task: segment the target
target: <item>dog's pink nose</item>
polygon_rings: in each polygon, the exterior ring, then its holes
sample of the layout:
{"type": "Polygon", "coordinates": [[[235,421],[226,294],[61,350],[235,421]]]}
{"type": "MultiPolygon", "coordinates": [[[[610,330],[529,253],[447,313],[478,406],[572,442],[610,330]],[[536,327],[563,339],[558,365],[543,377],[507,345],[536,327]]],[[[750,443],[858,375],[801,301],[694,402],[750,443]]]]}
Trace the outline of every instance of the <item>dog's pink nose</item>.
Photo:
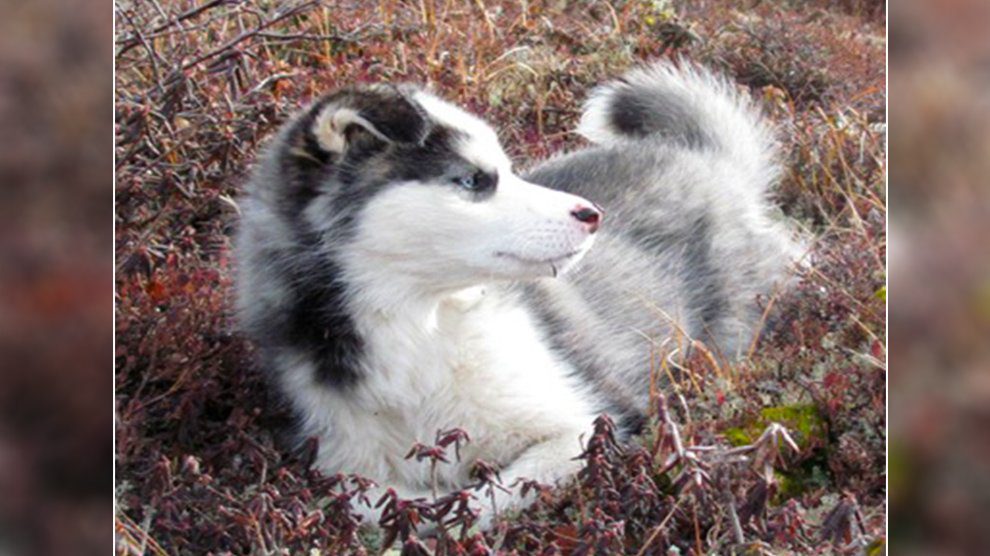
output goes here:
{"type": "Polygon", "coordinates": [[[571,213],[572,216],[582,223],[587,224],[589,233],[595,233],[599,227],[602,217],[602,213],[600,209],[579,205],[571,213]]]}

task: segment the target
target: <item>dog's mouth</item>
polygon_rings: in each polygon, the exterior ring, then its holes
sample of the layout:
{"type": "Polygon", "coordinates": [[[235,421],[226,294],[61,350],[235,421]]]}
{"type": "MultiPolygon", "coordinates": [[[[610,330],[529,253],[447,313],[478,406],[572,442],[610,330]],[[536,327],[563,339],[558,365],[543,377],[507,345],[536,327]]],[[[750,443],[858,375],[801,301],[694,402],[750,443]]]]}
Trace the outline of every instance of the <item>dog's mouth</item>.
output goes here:
{"type": "Polygon", "coordinates": [[[582,253],[583,249],[577,249],[560,256],[544,258],[535,258],[527,257],[507,252],[499,251],[495,253],[495,257],[505,258],[528,265],[539,266],[550,266],[552,276],[557,277],[561,269],[574,258],[582,253]]]}

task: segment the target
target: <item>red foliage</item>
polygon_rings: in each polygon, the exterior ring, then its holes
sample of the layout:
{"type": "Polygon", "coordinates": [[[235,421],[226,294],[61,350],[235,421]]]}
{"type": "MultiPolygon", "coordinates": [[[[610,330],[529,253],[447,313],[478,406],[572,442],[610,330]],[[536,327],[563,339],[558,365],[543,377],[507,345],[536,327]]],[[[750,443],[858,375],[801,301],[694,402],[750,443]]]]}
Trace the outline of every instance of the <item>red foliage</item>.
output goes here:
{"type": "MultiPolygon", "coordinates": [[[[730,10],[725,3],[680,2],[673,17],[644,4],[571,3],[561,11],[553,2],[316,4],[256,5],[174,2],[167,19],[143,4],[118,9],[117,164],[117,348],[116,359],[118,551],[143,545],[157,553],[245,553],[266,551],[374,554],[380,541],[360,536],[355,504],[382,504],[384,541],[396,540],[403,554],[612,553],[720,552],[746,545],[805,552],[827,538],[837,552],[851,551],[883,529],[885,376],[884,227],[882,144],[870,125],[883,98],[882,45],[877,40],[876,2],[819,1],[818,23],[803,8],[730,10]],[[768,301],[768,331],[749,360],[729,369],[699,356],[686,364],[686,380],[667,391],[641,444],[619,446],[607,419],[600,419],[582,457],[585,465],[572,486],[560,490],[525,482],[514,487],[537,493],[535,505],[483,535],[471,531],[476,503],[501,486],[497,468],[480,461],[474,487],[430,500],[367,499],[368,482],[356,477],[325,477],[310,468],[314,446],[291,452],[277,438],[289,420],[253,363],[250,346],[234,334],[231,320],[229,238],[236,221],[237,189],[258,146],[291,111],[321,91],[344,83],[404,80],[429,83],[498,125],[513,156],[534,160],[578,143],[571,133],[585,88],[626,68],[637,57],[654,57],[675,52],[723,65],[764,97],[785,130],[788,174],[777,194],[788,213],[810,223],[816,237],[809,266],[793,292],[768,301]],[[764,407],[810,403],[826,424],[827,434],[793,455],[773,433],[749,448],[727,445],[726,430],[752,421],[764,407]],[[424,542],[415,531],[431,524],[439,536],[424,542]],[[833,116],[852,111],[844,124],[833,116]],[[787,485],[771,471],[789,474],[787,485]]],[[[426,465],[443,465],[470,438],[455,429],[409,452],[426,465]]],[[[56,290],[41,297],[59,301],[56,290]]]]}

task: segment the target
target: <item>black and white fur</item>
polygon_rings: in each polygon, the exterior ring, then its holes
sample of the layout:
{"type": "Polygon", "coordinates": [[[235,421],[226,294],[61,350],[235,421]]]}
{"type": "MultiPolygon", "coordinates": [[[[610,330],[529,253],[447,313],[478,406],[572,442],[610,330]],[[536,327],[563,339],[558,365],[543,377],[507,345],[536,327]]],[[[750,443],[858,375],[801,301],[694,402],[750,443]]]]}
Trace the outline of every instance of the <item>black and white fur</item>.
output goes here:
{"type": "MultiPolygon", "coordinates": [[[[798,249],[765,197],[777,174],[773,138],[754,107],[726,81],[690,64],[661,63],[631,73],[592,92],[578,130],[594,144],[517,175],[488,124],[422,90],[404,85],[345,89],[323,97],[287,124],[263,156],[248,187],[238,241],[240,318],[277,386],[299,416],[300,436],[319,439],[317,465],[326,472],[359,473],[407,497],[430,497],[430,466],[403,458],[415,442],[431,443],[438,430],[461,427],[472,437],[459,462],[439,466],[440,488],[455,489],[469,484],[469,469],[476,458],[500,465],[506,486],[523,477],[550,484],[568,478],[580,465],[575,459],[596,415],[608,411],[628,432],[640,421],[647,404],[651,357],[664,356],[691,338],[730,358],[750,345],[760,318],[756,299],[782,281],[798,249]]],[[[514,489],[496,496],[499,510],[524,503],[514,489]]],[[[493,509],[481,504],[487,524],[493,509]]]]}

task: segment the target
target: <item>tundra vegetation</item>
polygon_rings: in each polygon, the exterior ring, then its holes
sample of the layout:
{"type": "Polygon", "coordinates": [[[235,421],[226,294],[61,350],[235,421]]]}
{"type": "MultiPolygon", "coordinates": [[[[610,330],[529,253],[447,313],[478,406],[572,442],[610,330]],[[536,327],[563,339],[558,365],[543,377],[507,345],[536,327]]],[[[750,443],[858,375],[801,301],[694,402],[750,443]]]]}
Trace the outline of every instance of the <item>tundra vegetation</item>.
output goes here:
{"type": "MultiPolygon", "coordinates": [[[[884,3],[877,0],[666,1],[438,0],[360,2],[316,1],[137,0],[116,2],[116,529],[118,554],[286,553],[533,554],[882,553],[885,544],[886,222],[884,3]],[[726,365],[702,350],[682,364],[658,358],[651,371],[668,383],[654,393],[647,432],[630,446],[615,443],[609,418],[600,418],[582,456],[585,467],[571,486],[517,485],[538,492],[535,506],[502,519],[493,531],[478,532],[467,501],[484,502],[499,485],[497,469],[479,463],[476,488],[427,500],[366,500],[367,482],[359,477],[322,475],[310,467],[313,446],[289,451],[279,437],[289,418],[266,390],[248,344],[232,331],[230,246],[240,188],[259,145],[298,107],[316,95],[344,84],[403,81],[424,83],[493,123],[518,165],[582,144],[574,130],[583,98],[591,87],[643,60],[683,55],[724,71],[754,94],[779,129],[785,173],[773,196],[813,239],[795,289],[765,298],[767,330],[742,361],[726,365]],[[364,533],[349,509],[362,502],[388,505],[380,532],[364,533]],[[419,539],[415,527],[434,523],[438,537],[419,539]]],[[[401,448],[427,466],[443,466],[470,437],[471,431],[439,431],[433,443],[401,448]]]]}

